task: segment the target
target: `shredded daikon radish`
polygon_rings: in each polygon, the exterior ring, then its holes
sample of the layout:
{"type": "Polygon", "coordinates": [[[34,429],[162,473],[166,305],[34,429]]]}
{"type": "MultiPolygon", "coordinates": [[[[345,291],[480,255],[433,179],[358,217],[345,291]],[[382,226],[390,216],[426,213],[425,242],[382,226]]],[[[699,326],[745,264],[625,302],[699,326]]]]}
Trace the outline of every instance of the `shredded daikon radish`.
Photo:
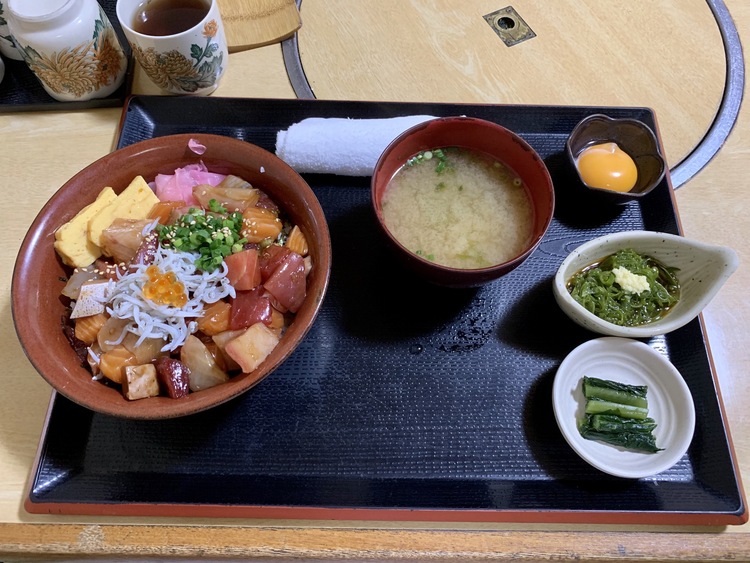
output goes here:
{"type": "Polygon", "coordinates": [[[196,319],[203,315],[204,304],[212,304],[228,296],[235,297],[235,291],[227,277],[227,267],[225,263],[218,269],[210,273],[196,271],[195,262],[198,255],[174,250],[159,246],[150,265],[140,264],[116,281],[110,281],[107,310],[112,317],[130,321],[124,328],[120,337],[111,343],[115,344],[117,340],[122,341],[128,331],[138,336],[136,347],[148,338],[161,338],[167,342],[161,351],[171,352],[183,345],[187,337],[196,331],[197,325],[196,319]],[[168,305],[161,305],[143,296],[143,287],[148,280],[146,269],[151,265],[157,266],[162,272],[173,272],[178,280],[183,284],[188,297],[187,303],[182,307],[178,308],[168,305]]]}

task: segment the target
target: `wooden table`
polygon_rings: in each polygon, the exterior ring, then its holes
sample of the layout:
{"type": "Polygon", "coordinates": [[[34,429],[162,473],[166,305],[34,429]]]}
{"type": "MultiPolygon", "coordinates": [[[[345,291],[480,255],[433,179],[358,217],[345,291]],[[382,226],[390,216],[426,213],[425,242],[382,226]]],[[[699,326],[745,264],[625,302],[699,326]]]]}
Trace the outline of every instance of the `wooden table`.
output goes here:
{"type": "MultiPolygon", "coordinates": [[[[0,561],[86,557],[101,559],[159,557],[197,559],[345,560],[504,561],[572,560],[593,561],[750,560],[750,524],[723,528],[500,524],[468,524],[131,518],[38,516],[27,513],[21,508],[51,391],[26,360],[13,329],[9,299],[12,264],[30,222],[50,195],[80,168],[113,149],[121,109],[13,113],[0,115],[3,144],[1,193],[7,196],[0,217],[8,229],[0,244],[5,270],[0,285],[2,296],[2,376],[0,380],[0,561]]],[[[750,286],[747,169],[750,158],[750,109],[745,105],[729,138],[713,161],[676,192],[684,235],[736,248],[743,265],[703,314],[740,468],[747,479],[750,472],[750,389],[745,381],[750,368],[750,347],[747,339],[750,311],[746,288],[750,286]]],[[[340,37],[325,27],[325,3],[308,0],[302,5],[301,56],[317,96],[334,98],[485,102],[573,103],[582,93],[535,93],[519,79],[506,97],[461,83],[441,91],[412,87],[388,73],[388,82],[373,69],[370,81],[347,81],[347,76],[364,70],[362,62],[347,66],[347,61],[323,61],[324,56],[346,58],[340,37]]],[[[696,65],[696,77],[677,76],[692,102],[683,107],[675,99],[682,95],[677,87],[673,99],[654,99],[658,117],[665,113],[662,125],[671,164],[683,158],[704,132],[709,120],[701,106],[719,102],[724,75],[720,37],[705,19],[701,31],[691,28],[702,20],[703,8],[694,3],[673,2],[673,28],[664,30],[663,41],[674,40],[675,34],[701,33],[706,47],[684,57],[708,57],[696,65]],[[686,124],[681,111],[691,116],[686,124]]],[[[294,98],[279,44],[231,54],[229,70],[216,96],[294,98]]],[[[403,33],[403,26],[347,21],[344,7],[329,12],[334,30],[368,29],[374,43],[387,34],[403,33]]],[[[403,4],[404,16],[431,10],[434,25],[455,2],[415,1],[403,4]]],[[[741,0],[726,2],[742,38],[750,42],[750,4],[741,0]]],[[[514,6],[544,27],[560,18],[541,19],[543,3],[519,2],[514,6]]],[[[595,3],[580,3],[590,10],[572,12],[590,27],[596,23],[595,3]]],[[[610,99],[591,88],[589,102],[627,104],[627,95],[610,99]]],[[[137,73],[133,90],[137,93],[154,93],[152,87],[137,73]]],[[[444,43],[443,62],[464,38],[444,43]]],[[[382,50],[376,50],[370,64],[388,65],[382,50]]],[[[503,6],[479,1],[479,10],[488,13],[503,6]]],[[[572,72],[580,66],[578,61],[560,60],[572,72]]],[[[429,76],[416,72],[411,78],[430,81],[429,76]]],[[[370,18],[387,13],[372,7],[370,18]]],[[[397,36],[382,41],[398,47],[397,36]]],[[[462,72],[476,72],[468,61],[462,72]]],[[[617,41],[627,51],[628,41],[617,41]]],[[[649,91],[640,84],[634,91],[649,91]]],[[[580,80],[584,95],[587,82],[580,80]]]]}

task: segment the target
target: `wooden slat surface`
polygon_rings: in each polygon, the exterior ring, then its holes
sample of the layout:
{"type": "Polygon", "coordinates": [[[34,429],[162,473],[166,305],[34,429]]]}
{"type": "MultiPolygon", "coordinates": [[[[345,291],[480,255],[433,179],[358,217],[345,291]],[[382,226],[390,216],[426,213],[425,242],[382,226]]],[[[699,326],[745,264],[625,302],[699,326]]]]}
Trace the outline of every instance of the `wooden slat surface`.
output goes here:
{"type": "Polygon", "coordinates": [[[0,548],[16,550],[3,541],[8,534],[37,549],[39,554],[74,553],[89,556],[147,556],[194,557],[199,553],[201,559],[246,558],[292,561],[388,561],[411,560],[435,562],[448,561],[552,561],[607,562],[626,558],[645,561],[727,560],[742,561],[750,557],[750,547],[741,535],[726,535],[717,540],[708,535],[678,533],[661,536],[658,540],[649,532],[603,532],[596,534],[566,531],[483,531],[429,530],[305,528],[279,528],[266,525],[250,528],[203,526],[144,528],[90,524],[57,526],[42,525],[0,527],[0,548]]]}
{"type": "MultiPolygon", "coordinates": [[[[311,522],[42,516],[25,514],[22,507],[25,484],[33,461],[50,391],[25,358],[12,327],[10,300],[11,267],[26,229],[42,205],[59,186],[82,167],[112,149],[120,113],[117,109],[70,112],[48,112],[0,115],[0,132],[4,140],[0,188],[7,199],[0,216],[6,232],[0,240],[0,258],[6,266],[0,279],[2,358],[4,368],[0,380],[0,561],[51,560],[56,556],[141,559],[155,556],[201,560],[242,559],[285,561],[339,560],[358,561],[679,561],[750,561],[750,525],[724,528],[677,528],[492,524],[474,525],[421,523],[311,522]]],[[[750,281],[750,224],[747,220],[747,168],[750,161],[750,112],[746,100],[738,123],[717,157],[676,193],[685,235],[734,247],[740,255],[741,267],[703,314],[740,465],[746,482],[750,480],[750,388],[747,384],[750,356],[746,327],[750,326],[750,303],[746,297],[750,281]]],[[[275,45],[232,54],[224,81],[215,95],[290,98],[294,95],[286,77],[280,46],[275,45]]],[[[731,0],[727,3],[746,45],[750,42],[750,2],[731,0]]],[[[421,88],[400,85],[401,99],[448,100],[433,86],[421,88]]],[[[376,83],[349,96],[360,99],[391,98],[386,85],[376,83]]],[[[700,35],[715,44],[718,35],[706,13],[699,10],[700,35]]],[[[342,97],[349,84],[341,84],[336,91],[318,74],[314,86],[342,97]]],[[[696,117],[688,138],[698,138],[708,119],[696,117]]],[[[136,75],[135,92],[152,93],[149,85],[136,75]]],[[[314,25],[303,3],[304,32],[314,25]]],[[[374,56],[371,71],[390,62],[374,56]]],[[[514,4],[528,21],[527,4],[514,4]]],[[[463,101],[476,101],[486,95],[478,92],[463,101]]],[[[483,2],[489,12],[503,6],[483,2]]],[[[692,78],[680,76],[685,89],[692,78]]],[[[724,76],[716,71],[713,80],[722,81],[724,76]]],[[[378,3],[370,3],[379,18],[378,3]]],[[[657,107],[663,129],[667,126],[657,107]]],[[[631,2],[635,10],[643,3],[631,2]]]]}

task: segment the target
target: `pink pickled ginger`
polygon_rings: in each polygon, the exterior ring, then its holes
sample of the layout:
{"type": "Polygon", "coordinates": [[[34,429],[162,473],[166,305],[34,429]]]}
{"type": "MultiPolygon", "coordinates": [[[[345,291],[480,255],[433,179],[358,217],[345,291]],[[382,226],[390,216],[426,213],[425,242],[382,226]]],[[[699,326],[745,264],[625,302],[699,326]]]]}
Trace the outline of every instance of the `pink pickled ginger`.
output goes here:
{"type": "Polygon", "coordinates": [[[206,146],[201,143],[195,139],[191,138],[188,142],[188,148],[197,154],[200,155],[204,154],[206,150],[206,146]]]}
{"type": "Polygon", "coordinates": [[[212,186],[218,185],[226,176],[221,174],[213,173],[209,172],[203,163],[198,164],[191,164],[176,170],[174,174],[158,174],[155,178],[154,183],[155,193],[160,201],[184,201],[188,205],[199,205],[193,196],[192,191],[193,186],[208,184],[212,186]]]}

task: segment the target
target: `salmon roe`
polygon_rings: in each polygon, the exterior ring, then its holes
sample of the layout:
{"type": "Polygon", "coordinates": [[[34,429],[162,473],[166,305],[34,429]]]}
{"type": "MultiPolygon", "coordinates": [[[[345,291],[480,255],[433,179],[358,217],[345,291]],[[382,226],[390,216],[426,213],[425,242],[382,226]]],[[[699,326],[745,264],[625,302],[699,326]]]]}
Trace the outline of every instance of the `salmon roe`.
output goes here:
{"type": "Polygon", "coordinates": [[[178,308],[184,307],[188,301],[188,297],[185,291],[184,284],[178,280],[173,272],[162,272],[157,266],[151,265],[146,269],[146,273],[148,280],[144,285],[142,291],[143,296],[148,299],[159,305],[166,305],[178,308]]]}

